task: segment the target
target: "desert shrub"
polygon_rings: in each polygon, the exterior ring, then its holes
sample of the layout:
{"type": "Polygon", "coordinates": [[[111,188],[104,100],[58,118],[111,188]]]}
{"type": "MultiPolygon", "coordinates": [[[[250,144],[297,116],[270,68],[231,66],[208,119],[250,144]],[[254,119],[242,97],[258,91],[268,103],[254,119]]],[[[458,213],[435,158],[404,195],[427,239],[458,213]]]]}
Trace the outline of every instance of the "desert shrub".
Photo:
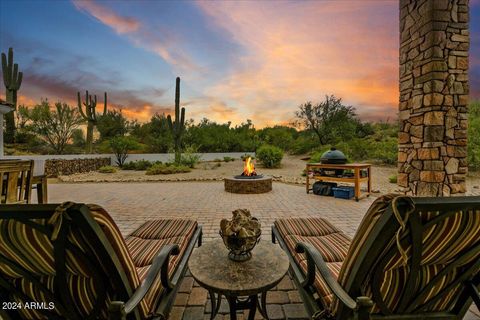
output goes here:
{"type": "Polygon", "coordinates": [[[122,167],[122,170],[135,170],[136,166],[135,161],[129,161],[131,162],[124,163],[122,167]]]}
{"type": "Polygon", "coordinates": [[[109,144],[111,149],[114,153],[116,158],[116,163],[122,168],[128,156],[128,153],[136,148],[138,148],[138,144],[135,140],[130,137],[119,136],[109,140],[109,144]]]}
{"type": "Polygon", "coordinates": [[[264,145],[257,149],[256,154],[257,157],[264,167],[269,168],[275,168],[280,166],[282,158],[283,158],[283,150],[277,147],[269,145],[264,145]]]}
{"type": "Polygon", "coordinates": [[[227,162],[234,161],[236,160],[232,157],[226,156],[223,158],[223,161],[227,162]]]}
{"type": "Polygon", "coordinates": [[[472,168],[470,169],[479,170],[480,168],[480,101],[478,100],[470,103],[468,113],[468,138],[467,142],[468,154],[468,165],[472,168]]]}
{"type": "Polygon", "coordinates": [[[127,163],[124,163],[122,167],[123,170],[129,170],[144,171],[156,164],[160,164],[163,162],[159,161],[151,162],[152,161],[144,160],[143,159],[141,160],[131,161],[127,163]]]}
{"type": "Polygon", "coordinates": [[[181,173],[190,172],[191,170],[192,169],[184,165],[164,164],[163,164],[157,163],[159,164],[155,164],[146,170],[146,175],[170,174],[181,173]]]}
{"type": "Polygon", "coordinates": [[[103,173],[113,173],[117,172],[117,168],[112,166],[103,166],[98,169],[98,172],[103,173]]]}
{"type": "Polygon", "coordinates": [[[397,183],[397,175],[393,175],[388,178],[390,183],[394,183],[393,184],[397,183]]]}
{"type": "Polygon", "coordinates": [[[200,161],[201,157],[200,155],[196,154],[198,150],[199,149],[194,146],[190,146],[186,147],[181,155],[180,160],[180,164],[186,166],[190,168],[194,168],[196,164],[200,161]]]}
{"type": "Polygon", "coordinates": [[[133,162],[135,163],[135,170],[139,171],[143,171],[146,170],[151,167],[154,163],[147,160],[142,160],[144,159],[133,162]]]}
{"type": "Polygon", "coordinates": [[[240,158],[243,162],[244,161],[248,158],[250,157],[252,161],[253,159],[254,161],[255,157],[247,154],[243,154],[245,155],[240,156],[240,158]]]}

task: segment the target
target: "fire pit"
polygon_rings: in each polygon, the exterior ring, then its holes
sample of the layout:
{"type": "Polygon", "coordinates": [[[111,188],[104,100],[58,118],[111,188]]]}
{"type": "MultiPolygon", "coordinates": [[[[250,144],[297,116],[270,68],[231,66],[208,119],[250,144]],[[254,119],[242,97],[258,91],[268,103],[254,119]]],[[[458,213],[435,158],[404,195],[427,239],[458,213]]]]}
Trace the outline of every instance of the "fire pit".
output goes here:
{"type": "Polygon", "coordinates": [[[256,173],[253,161],[249,156],[244,161],[244,169],[241,175],[238,175],[231,178],[225,178],[224,181],[225,191],[233,193],[248,194],[255,194],[264,193],[268,192],[272,190],[272,178],[267,176],[260,175],[256,173]]]}

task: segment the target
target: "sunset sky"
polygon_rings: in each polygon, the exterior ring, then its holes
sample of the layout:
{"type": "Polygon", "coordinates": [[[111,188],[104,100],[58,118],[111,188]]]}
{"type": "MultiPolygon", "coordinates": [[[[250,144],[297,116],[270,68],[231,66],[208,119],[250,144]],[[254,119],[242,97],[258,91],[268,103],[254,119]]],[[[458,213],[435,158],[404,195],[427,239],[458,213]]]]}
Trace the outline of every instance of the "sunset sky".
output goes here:
{"type": "MultiPolygon", "coordinates": [[[[187,117],[197,121],[204,117],[220,122],[231,121],[234,125],[251,119],[257,127],[289,123],[299,105],[307,101],[319,102],[328,94],[334,94],[356,108],[363,120],[395,120],[398,103],[398,74],[399,16],[398,1],[237,1],[59,1],[9,1],[1,0],[0,5],[0,48],[3,53],[13,46],[15,60],[25,74],[18,101],[27,105],[38,103],[42,97],[54,102],[60,100],[76,105],[76,91],[96,93],[103,104],[103,91],[109,94],[109,107],[121,108],[128,117],[147,122],[154,113],[171,112],[174,102],[175,76],[182,77],[181,104],[186,107],[187,117]]],[[[480,98],[480,0],[470,0],[470,86],[472,98],[480,98]]],[[[2,83],[0,95],[4,97],[5,89],[2,83]]]]}

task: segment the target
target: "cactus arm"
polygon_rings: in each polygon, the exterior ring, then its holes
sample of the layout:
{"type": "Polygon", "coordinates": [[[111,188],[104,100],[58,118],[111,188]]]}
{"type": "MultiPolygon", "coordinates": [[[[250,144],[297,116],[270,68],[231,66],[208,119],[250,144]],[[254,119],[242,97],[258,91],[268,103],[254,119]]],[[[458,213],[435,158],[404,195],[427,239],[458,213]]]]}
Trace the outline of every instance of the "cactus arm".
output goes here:
{"type": "Polygon", "coordinates": [[[18,64],[15,63],[13,67],[13,69],[11,81],[11,86],[13,90],[16,86],[16,85],[18,74],[18,64]]]}
{"type": "Polygon", "coordinates": [[[186,127],[184,125],[185,123],[185,108],[182,108],[181,111],[180,126],[180,127],[182,130],[186,127]]]}
{"type": "Polygon", "coordinates": [[[23,79],[23,72],[19,72],[18,74],[17,81],[16,89],[17,91],[20,87],[23,79]]]}
{"type": "Polygon", "coordinates": [[[2,63],[3,77],[5,86],[7,89],[8,90],[10,82],[9,70],[7,60],[6,54],[2,53],[2,63]]]}
{"type": "Polygon", "coordinates": [[[107,92],[105,92],[104,95],[104,108],[103,115],[105,116],[107,112],[107,92]]]}
{"type": "Polygon", "coordinates": [[[173,126],[172,119],[170,115],[168,115],[167,118],[168,125],[169,127],[172,132],[174,131],[173,126]]]}
{"type": "Polygon", "coordinates": [[[80,92],[77,92],[78,104],[78,108],[82,117],[86,120],[87,118],[86,114],[84,112],[82,107],[82,103],[80,95],[80,92]]]}

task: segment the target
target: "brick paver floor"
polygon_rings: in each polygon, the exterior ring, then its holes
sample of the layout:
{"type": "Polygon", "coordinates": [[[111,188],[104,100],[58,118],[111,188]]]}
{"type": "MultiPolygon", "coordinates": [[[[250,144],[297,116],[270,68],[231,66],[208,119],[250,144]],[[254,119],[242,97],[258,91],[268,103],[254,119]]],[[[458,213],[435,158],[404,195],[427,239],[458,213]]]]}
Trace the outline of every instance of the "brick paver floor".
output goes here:
{"type": "MultiPolygon", "coordinates": [[[[262,223],[263,241],[270,241],[271,227],[275,219],[285,217],[300,217],[313,216],[325,218],[352,237],[364,214],[374,199],[369,198],[358,201],[337,199],[306,194],[304,187],[274,182],[273,191],[265,194],[255,195],[230,194],[224,191],[223,182],[169,182],[167,183],[105,183],[49,184],[49,203],[57,203],[68,200],[78,202],[100,204],[111,214],[125,236],[147,220],[165,218],[188,218],[197,220],[203,227],[204,241],[218,238],[219,221],[223,218],[230,218],[233,210],[239,208],[248,208],[262,223]]],[[[194,320],[209,319],[210,303],[206,290],[198,286],[188,274],[183,281],[170,316],[172,320],[186,319],[194,320]]],[[[298,293],[291,279],[287,277],[274,290],[269,292],[267,302],[268,313],[271,319],[305,319],[306,315],[298,293]]],[[[223,300],[220,312],[216,319],[229,319],[227,302],[223,300]]],[[[473,306],[464,320],[480,319],[480,312],[473,306]]],[[[247,319],[246,312],[239,315],[238,320],[247,319]]]]}

